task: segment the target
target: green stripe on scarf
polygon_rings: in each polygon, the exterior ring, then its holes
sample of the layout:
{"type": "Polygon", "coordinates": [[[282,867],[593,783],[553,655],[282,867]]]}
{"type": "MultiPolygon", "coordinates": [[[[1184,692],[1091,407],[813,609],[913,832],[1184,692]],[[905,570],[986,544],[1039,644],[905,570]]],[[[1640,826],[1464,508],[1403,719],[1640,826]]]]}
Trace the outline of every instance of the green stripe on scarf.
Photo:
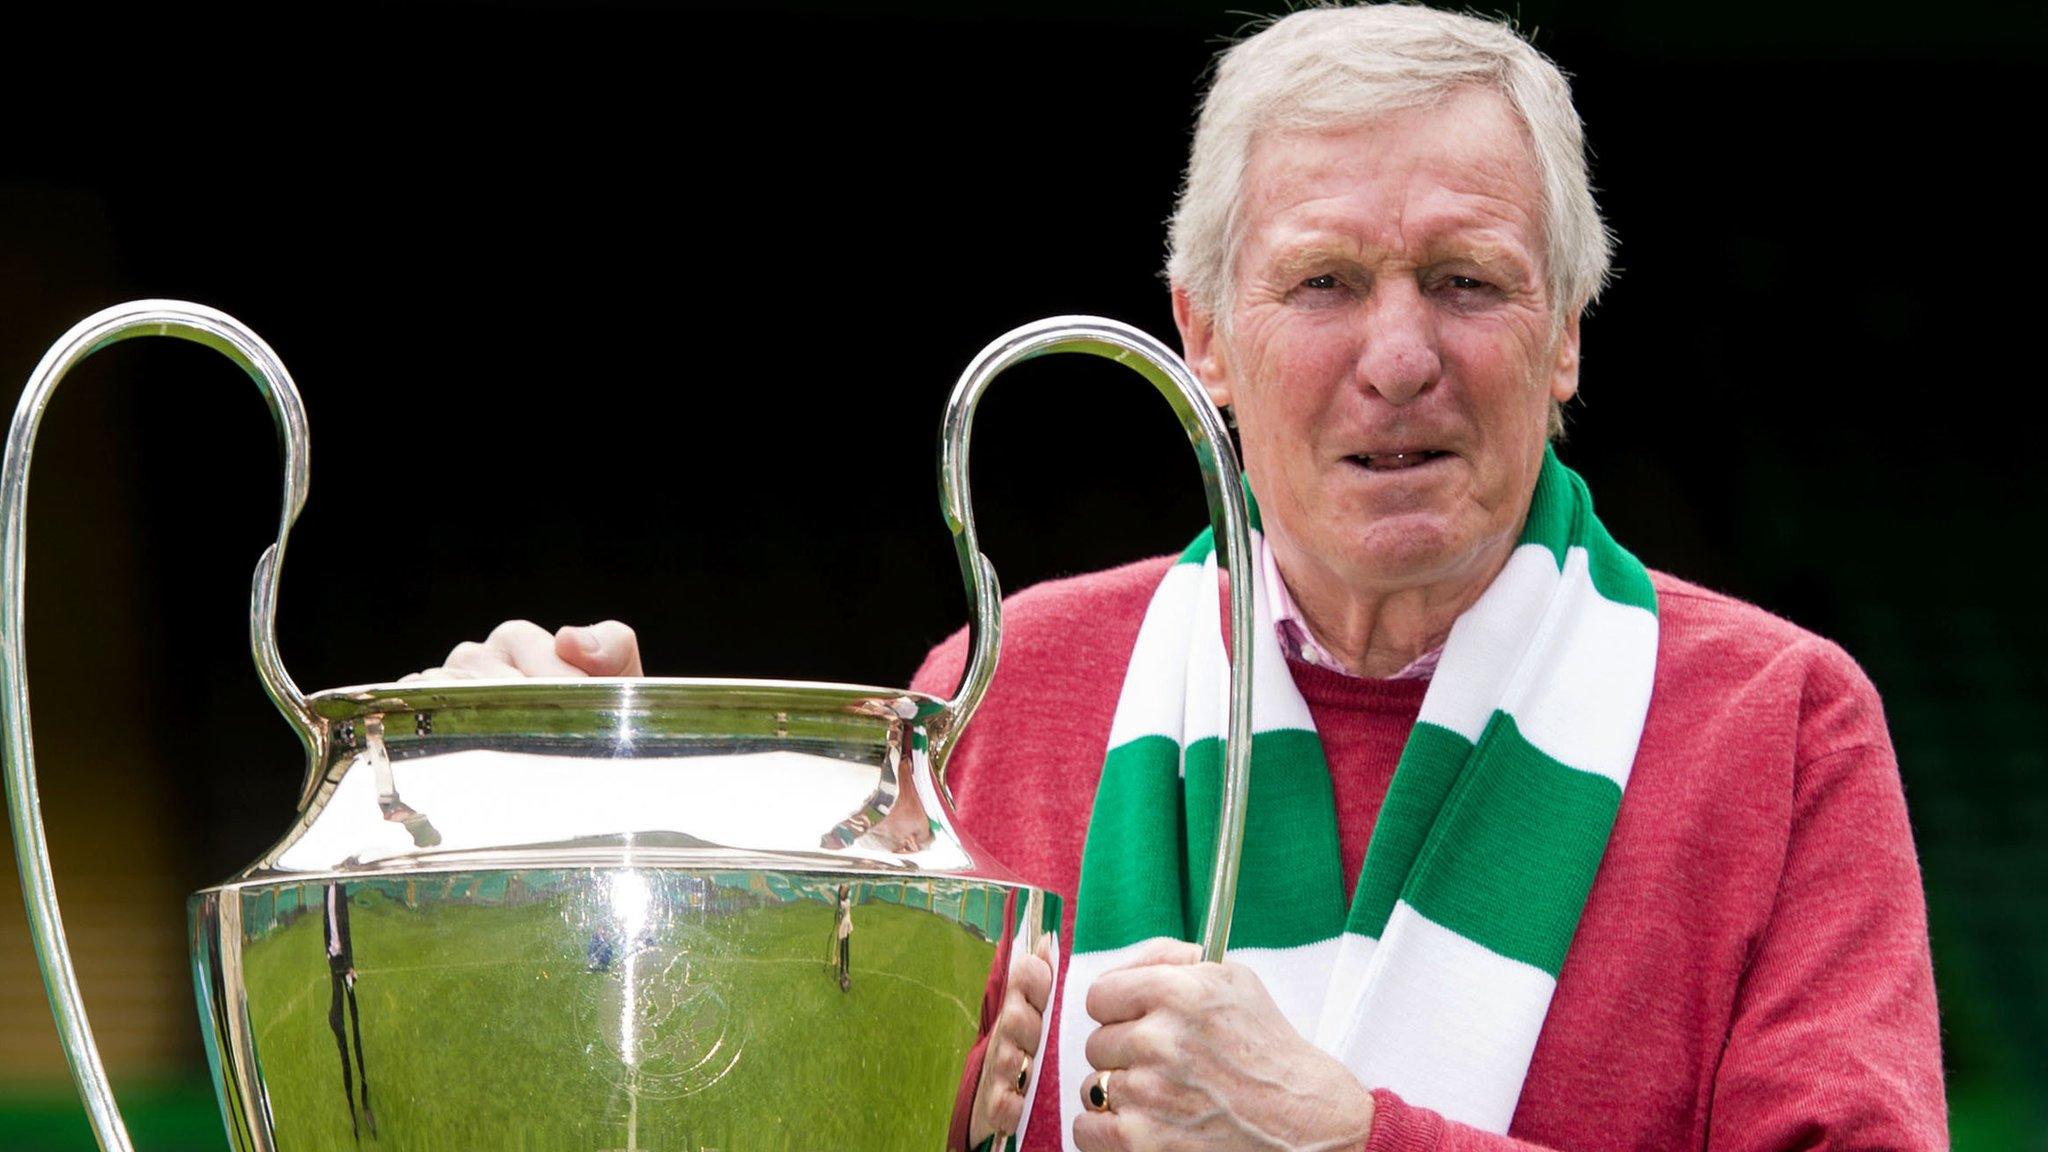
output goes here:
{"type": "Polygon", "coordinates": [[[1444,801],[1474,746],[1457,733],[1426,722],[1418,722],[1412,730],[1397,765],[1395,785],[1391,786],[1376,820],[1360,880],[1345,927],[1354,934],[1379,938],[1416,858],[1420,853],[1444,801]]]}
{"type": "MultiPolygon", "coordinates": [[[[1295,729],[1261,733],[1254,742],[1254,758],[1262,770],[1254,774],[1246,807],[1245,840],[1259,837],[1267,846],[1261,857],[1272,864],[1255,874],[1241,872],[1228,944],[1233,948],[1284,948],[1332,938],[1342,930],[1344,897],[1332,787],[1319,738],[1311,731],[1295,729]]],[[[1208,911],[1223,782],[1223,741],[1209,737],[1192,744],[1187,751],[1185,793],[1188,835],[1188,915],[1182,939],[1195,939],[1208,911]]]]}
{"type": "Polygon", "coordinates": [[[1500,954],[1558,975],[1621,799],[1621,790],[1610,779],[1567,767],[1522,740],[1511,717],[1496,712],[1476,758],[1446,799],[1440,827],[1416,863],[1403,898],[1425,916],[1500,954]]]}

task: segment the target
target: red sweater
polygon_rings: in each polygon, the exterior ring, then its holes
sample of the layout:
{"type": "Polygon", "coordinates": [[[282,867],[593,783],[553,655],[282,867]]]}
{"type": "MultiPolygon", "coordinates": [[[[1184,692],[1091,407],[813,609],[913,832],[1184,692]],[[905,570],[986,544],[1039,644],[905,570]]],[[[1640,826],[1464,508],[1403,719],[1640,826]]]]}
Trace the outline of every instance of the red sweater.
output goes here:
{"type": "MultiPolygon", "coordinates": [[[[1506,1138],[1459,1125],[1381,1090],[1368,1152],[1416,1149],[1938,1149],[1948,1144],[1937,1019],[1922,888],[1893,751],[1875,690],[1841,648],[1753,607],[1654,572],[1661,621],[1655,685],[1638,757],[1506,1138]]],[[[1146,605],[1171,559],[1161,558],[1031,588],[1006,600],[1000,670],[946,772],[963,832],[1024,877],[1065,897],[1063,948],[1070,947],[1083,842],[1121,679],[1146,605]]],[[[1331,767],[1346,881],[1355,885],[1375,818],[1429,682],[1358,679],[1295,661],[1289,667],[1309,706],[1331,767]]],[[[1030,1152],[1060,1148],[1055,1028],[1026,1137],[1030,1152]]],[[[940,696],[953,692],[967,652],[963,632],[929,654],[912,687],[940,696]]]]}

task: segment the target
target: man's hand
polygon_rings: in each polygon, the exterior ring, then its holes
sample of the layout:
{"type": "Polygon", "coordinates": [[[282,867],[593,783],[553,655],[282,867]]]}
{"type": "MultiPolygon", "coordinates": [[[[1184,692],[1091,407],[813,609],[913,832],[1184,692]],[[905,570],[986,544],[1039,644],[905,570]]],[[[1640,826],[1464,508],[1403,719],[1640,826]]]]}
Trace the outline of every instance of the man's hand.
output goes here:
{"type": "Polygon", "coordinates": [[[1051,958],[1052,936],[1042,936],[1036,954],[1018,952],[1009,971],[1004,999],[986,1048],[968,1136],[969,1148],[978,1145],[994,1132],[1014,1134],[1022,1124],[1025,1101],[1024,1089],[1018,1083],[1020,1071],[1029,1068],[1035,1076],[1043,1021],[1053,984],[1051,958]]]}
{"type": "Polygon", "coordinates": [[[566,626],[551,634],[527,620],[514,620],[498,625],[484,642],[465,641],[453,648],[441,666],[403,676],[400,682],[445,680],[547,677],[644,676],[636,636],[631,628],[612,619],[590,626],[566,626]]]}
{"type": "Polygon", "coordinates": [[[1084,1055],[1097,1072],[1070,1089],[1087,1097],[1106,1069],[1110,1112],[1085,1111],[1074,1124],[1075,1143],[1085,1152],[1219,1152],[1226,1149],[1362,1151],[1372,1124],[1372,1097],[1341,1063],[1303,1038],[1282,1015],[1256,974],[1241,965],[1201,963],[1197,945],[1161,940],[1148,945],[1133,962],[1097,978],[1087,994],[1086,1010],[1101,1026],[1088,1039],[1084,1055]]]}

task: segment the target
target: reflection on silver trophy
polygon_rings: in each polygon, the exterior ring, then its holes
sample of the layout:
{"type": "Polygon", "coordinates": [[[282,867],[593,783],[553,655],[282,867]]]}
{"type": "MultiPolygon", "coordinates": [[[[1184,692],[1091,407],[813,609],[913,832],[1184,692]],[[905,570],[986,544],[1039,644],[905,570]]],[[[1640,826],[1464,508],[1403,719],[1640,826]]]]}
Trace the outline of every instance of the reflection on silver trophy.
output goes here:
{"type": "MultiPolygon", "coordinates": [[[[188,302],[143,301],[104,310],[75,326],[43,358],[23,395],[7,441],[0,565],[0,673],[8,795],[32,930],[63,1044],[102,1148],[131,1149],[91,1036],[63,932],[37,798],[22,631],[27,475],[36,426],[58,381],[92,352],[138,335],[169,335],[215,348],[244,369],[267,398],[285,443],[284,503],[278,538],[256,565],[250,638],[261,681],[307,750],[300,812],[279,841],[248,868],[190,898],[190,954],[206,1048],[232,1145],[240,1152],[394,1149],[941,1149],[976,1092],[967,1077],[1012,957],[1045,952],[1061,927],[1060,897],[1022,882],[955,830],[944,762],[995,673],[1002,621],[995,577],[976,540],[967,482],[967,444],[975,405],[990,380],[1017,361],[1052,352],[1086,352],[1126,362],[1166,395],[1194,445],[1233,570],[1249,541],[1236,461],[1217,415],[1177,357],[1148,336],[1115,322],[1069,316],[1022,327],[991,344],[964,373],[945,416],[941,494],[967,583],[974,651],[955,697],[828,683],[643,678],[380,684],[303,694],[286,670],[276,644],[276,602],[286,536],[307,497],[309,440],[299,393],[269,346],[228,315],[188,302]]],[[[1212,959],[1227,935],[1248,742],[1234,739],[1206,938],[1212,959]]],[[[1246,659],[1232,666],[1231,732],[1245,731],[1251,672],[1246,659]]],[[[1251,582],[1232,581],[1232,630],[1249,634],[1251,582]]]]}

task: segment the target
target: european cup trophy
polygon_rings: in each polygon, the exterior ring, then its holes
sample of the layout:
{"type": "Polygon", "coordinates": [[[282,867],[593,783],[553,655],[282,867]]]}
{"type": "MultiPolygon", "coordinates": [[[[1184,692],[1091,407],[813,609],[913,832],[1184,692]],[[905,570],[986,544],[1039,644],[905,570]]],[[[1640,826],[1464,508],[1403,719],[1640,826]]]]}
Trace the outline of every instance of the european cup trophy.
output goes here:
{"type": "MultiPolygon", "coordinates": [[[[1012,958],[1057,950],[1061,897],[1020,880],[957,830],[944,765],[995,673],[1002,624],[996,576],[978,546],[968,489],[968,441],[976,403],[994,376],[1021,360],[1056,352],[1088,352],[1129,364],[1164,394],[1194,445],[1229,570],[1244,573],[1249,524],[1235,456],[1217,413],[1179,359],[1149,336],[1113,321],[1066,316],[1015,329],[986,348],[959,379],[942,427],[942,502],[966,579],[973,651],[951,700],[890,688],[822,683],[653,678],[380,684],[302,693],[279,655],[274,624],[286,537],[308,494],[307,424],[296,386],[268,345],[231,317],[194,303],[143,301],[106,309],[75,326],[43,357],[19,403],[6,446],[0,550],[0,686],[10,815],[35,945],[65,1051],[102,1149],[131,1149],[86,1020],[62,926],[37,797],[22,627],[28,470],[38,422],[56,384],[92,352],[138,335],[167,335],[213,347],[243,368],[267,398],[283,440],[285,484],[278,538],[257,563],[248,628],[260,680],[306,748],[300,811],[276,844],[245,870],[190,897],[191,965],[206,1049],[229,1139],[236,1152],[396,1150],[942,1150],[975,1096],[986,1002],[999,1002],[1012,958]]],[[[1250,644],[1237,644],[1231,673],[1226,788],[1204,943],[1213,960],[1227,938],[1249,754],[1250,644]]],[[[1232,634],[1250,635],[1251,580],[1230,581],[1232,634]]]]}

